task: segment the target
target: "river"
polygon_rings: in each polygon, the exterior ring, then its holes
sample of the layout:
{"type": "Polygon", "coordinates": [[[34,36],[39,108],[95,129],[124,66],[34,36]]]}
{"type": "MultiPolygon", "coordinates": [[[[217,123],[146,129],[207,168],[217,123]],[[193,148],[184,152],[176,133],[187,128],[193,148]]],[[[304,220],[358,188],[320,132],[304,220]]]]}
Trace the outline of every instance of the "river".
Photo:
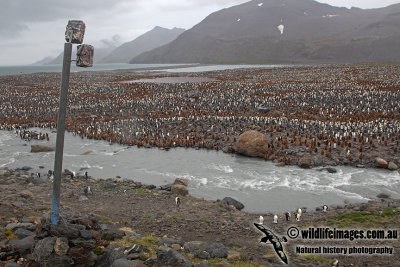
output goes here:
{"type": "MultiPolygon", "coordinates": [[[[396,172],[374,169],[360,169],[342,166],[336,168],[338,173],[332,174],[316,169],[305,170],[295,166],[277,167],[272,163],[259,159],[249,158],[217,151],[200,150],[181,148],[166,151],[155,148],[149,149],[117,145],[98,140],[83,139],[66,132],[63,167],[82,175],[86,171],[94,178],[110,178],[131,179],[148,184],[160,185],[171,183],[178,177],[189,179],[189,191],[191,195],[211,200],[221,199],[226,196],[230,196],[242,202],[245,206],[245,210],[252,213],[263,212],[280,212],[290,210],[294,210],[299,207],[306,207],[313,209],[318,206],[337,204],[343,205],[344,199],[353,202],[362,202],[375,197],[379,193],[387,193],[396,198],[400,198],[400,175],[396,172]]],[[[13,168],[28,166],[32,167],[31,173],[38,171],[45,175],[49,169],[53,169],[55,152],[41,153],[30,153],[30,145],[34,144],[55,145],[56,132],[48,129],[35,129],[39,131],[50,133],[50,142],[33,140],[29,142],[22,140],[10,131],[0,131],[0,168],[4,167],[13,168]],[[44,170],[38,167],[44,165],[44,170]]]]}

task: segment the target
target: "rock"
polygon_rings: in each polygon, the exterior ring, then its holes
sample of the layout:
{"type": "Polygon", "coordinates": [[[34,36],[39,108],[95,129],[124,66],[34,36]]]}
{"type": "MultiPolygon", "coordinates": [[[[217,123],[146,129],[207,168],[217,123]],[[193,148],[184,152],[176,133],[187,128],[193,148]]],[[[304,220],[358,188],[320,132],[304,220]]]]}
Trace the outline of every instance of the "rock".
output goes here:
{"type": "Polygon", "coordinates": [[[284,167],[285,166],[285,162],[280,162],[274,166],[278,167],[284,167]]]}
{"type": "Polygon", "coordinates": [[[165,246],[170,247],[174,244],[179,244],[181,246],[185,245],[184,244],[184,242],[180,240],[168,238],[163,238],[158,242],[158,246],[165,246]]]}
{"type": "Polygon", "coordinates": [[[34,231],[36,229],[36,225],[32,223],[10,223],[6,225],[6,228],[12,230],[14,230],[18,228],[23,228],[27,230],[34,231]]]}
{"type": "Polygon", "coordinates": [[[186,242],[184,245],[184,249],[186,253],[190,253],[196,257],[206,259],[210,257],[209,253],[207,252],[206,251],[207,247],[209,246],[208,243],[200,241],[189,241],[191,242],[186,242]],[[207,253],[207,255],[203,255],[206,253],[207,253]]]}
{"type": "Polygon", "coordinates": [[[22,239],[29,236],[33,236],[36,234],[32,231],[30,231],[26,229],[22,228],[17,228],[15,232],[14,231],[14,235],[18,237],[20,239],[22,239]]]}
{"type": "Polygon", "coordinates": [[[59,237],[58,239],[57,237],[54,247],[54,251],[55,251],[57,255],[62,256],[67,254],[69,247],[68,243],[68,239],[65,237],[59,237]]]}
{"type": "Polygon", "coordinates": [[[181,249],[181,245],[179,244],[173,244],[172,243],[171,248],[177,251],[180,251],[181,249]]]}
{"type": "Polygon", "coordinates": [[[178,195],[185,196],[189,194],[187,187],[183,185],[179,184],[175,184],[171,186],[171,192],[174,194],[178,195]]]}
{"type": "Polygon", "coordinates": [[[105,182],[103,186],[105,187],[103,188],[109,189],[113,189],[117,187],[117,184],[116,183],[107,181],[108,182],[105,182]]]}
{"type": "Polygon", "coordinates": [[[399,167],[393,162],[389,162],[388,167],[388,169],[393,171],[399,169],[399,167]]]}
{"type": "Polygon", "coordinates": [[[100,235],[102,240],[106,240],[113,241],[113,240],[122,238],[125,234],[123,231],[115,229],[105,229],[100,231],[100,235]]]}
{"type": "Polygon", "coordinates": [[[312,167],[312,160],[310,156],[304,155],[306,156],[304,156],[300,159],[298,164],[301,168],[308,169],[312,167]]]}
{"type": "Polygon", "coordinates": [[[9,171],[5,169],[1,169],[3,170],[0,170],[0,176],[4,176],[9,173],[9,171]]]}
{"type": "Polygon", "coordinates": [[[22,266],[14,261],[9,261],[3,266],[6,267],[19,267],[22,266]]]}
{"type": "Polygon", "coordinates": [[[56,254],[51,254],[47,260],[40,265],[40,266],[47,267],[58,267],[73,266],[74,262],[71,258],[65,255],[61,256],[56,254]]]}
{"type": "Polygon", "coordinates": [[[93,235],[91,230],[80,230],[80,236],[85,239],[89,239],[93,238],[93,235]]]}
{"type": "Polygon", "coordinates": [[[390,195],[383,193],[381,193],[376,196],[377,198],[386,199],[390,197],[390,195]]]}
{"type": "Polygon", "coordinates": [[[206,251],[209,253],[211,258],[227,258],[228,254],[228,252],[227,248],[223,245],[218,243],[213,243],[215,244],[211,244],[208,248],[207,246],[206,251]]]}
{"type": "Polygon", "coordinates": [[[23,190],[22,192],[21,190],[20,196],[27,199],[28,198],[33,198],[33,196],[34,196],[32,192],[28,190],[23,190]]]}
{"type": "Polygon", "coordinates": [[[70,242],[73,246],[78,247],[84,248],[89,250],[93,250],[96,246],[96,241],[93,239],[87,240],[80,238],[76,239],[70,240],[70,242]]]}
{"type": "Polygon", "coordinates": [[[107,249],[103,251],[103,253],[98,259],[96,263],[96,266],[101,267],[110,267],[117,259],[124,258],[124,256],[121,252],[113,250],[109,250],[107,249]]]}
{"type": "Polygon", "coordinates": [[[79,198],[79,201],[82,202],[89,201],[88,197],[87,197],[83,195],[82,194],[79,198]]]}
{"type": "Polygon", "coordinates": [[[375,163],[377,167],[383,168],[387,168],[388,166],[388,162],[385,160],[381,158],[377,157],[376,159],[375,157],[375,163]]]}
{"type": "Polygon", "coordinates": [[[238,210],[242,210],[244,207],[244,205],[240,202],[230,197],[226,197],[221,201],[221,205],[222,204],[226,206],[228,206],[232,205],[238,210]]]}
{"type": "Polygon", "coordinates": [[[327,171],[327,172],[332,174],[337,173],[337,170],[334,168],[329,167],[325,168],[319,169],[319,171],[327,171]]]}
{"type": "Polygon", "coordinates": [[[91,251],[84,248],[78,247],[73,247],[68,250],[68,256],[70,256],[74,261],[75,265],[91,266],[95,265],[96,259],[97,261],[97,256],[91,251]]]}
{"type": "Polygon", "coordinates": [[[64,224],[60,224],[59,226],[55,226],[51,224],[50,227],[50,233],[55,236],[64,236],[70,239],[77,238],[79,237],[79,230],[75,228],[64,224]]]}
{"type": "Polygon", "coordinates": [[[8,242],[8,246],[9,246],[14,250],[18,251],[20,254],[24,254],[24,252],[28,251],[32,250],[31,249],[34,245],[34,236],[28,236],[28,237],[18,240],[11,240],[8,242]]]}
{"type": "Polygon", "coordinates": [[[167,191],[171,191],[171,188],[172,184],[168,184],[166,185],[162,185],[159,187],[161,191],[162,190],[167,191]]]}
{"type": "Polygon", "coordinates": [[[157,252],[157,259],[160,265],[162,266],[166,265],[167,266],[177,266],[188,267],[192,266],[191,262],[184,256],[175,250],[166,247],[160,246],[157,252]]]}
{"type": "Polygon", "coordinates": [[[253,157],[263,157],[265,154],[267,150],[267,140],[264,134],[257,131],[252,130],[248,131],[247,131],[241,135],[240,136],[237,143],[237,153],[241,154],[242,155],[253,157]]]}
{"type": "Polygon", "coordinates": [[[133,265],[134,264],[130,261],[126,259],[122,258],[115,260],[111,266],[112,267],[132,267],[133,265]]]}
{"type": "Polygon", "coordinates": [[[33,252],[33,256],[36,261],[39,262],[43,262],[47,260],[53,251],[55,243],[57,238],[55,237],[47,237],[43,239],[38,241],[35,246],[35,248],[33,252]]]}
{"type": "Polygon", "coordinates": [[[189,181],[188,179],[180,178],[176,178],[173,184],[176,185],[181,185],[188,186],[189,181]]]}
{"type": "Polygon", "coordinates": [[[41,145],[31,145],[31,153],[33,153],[48,152],[55,151],[55,149],[56,148],[47,146],[41,145]]]}

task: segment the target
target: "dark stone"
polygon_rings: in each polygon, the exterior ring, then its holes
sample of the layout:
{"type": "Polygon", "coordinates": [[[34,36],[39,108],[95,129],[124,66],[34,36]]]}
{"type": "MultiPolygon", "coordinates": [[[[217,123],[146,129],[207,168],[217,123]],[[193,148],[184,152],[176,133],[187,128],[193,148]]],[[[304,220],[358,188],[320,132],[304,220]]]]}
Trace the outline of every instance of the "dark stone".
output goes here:
{"type": "Polygon", "coordinates": [[[124,258],[120,258],[120,259],[115,260],[112,265],[111,267],[132,267],[132,262],[124,258]]]}
{"type": "Polygon", "coordinates": [[[94,236],[93,235],[91,230],[81,230],[80,232],[80,236],[85,239],[90,239],[94,236]]]}
{"type": "Polygon", "coordinates": [[[60,224],[59,226],[55,226],[51,224],[50,227],[50,233],[55,236],[64,236],[68,238],[78,238],[80,233],[78,229],[75,228],[64,224],[60,224]]]}
{"type": "Polygon", "coordinates": [[[108,181],[104,183],[104,188],[109,189],[113,189],[117,187],[117,184],[113,182],[108,182],[108,181]]]}
{"type": "Polygon", "coordinates": [[[215,244],[211,244],[208,248],[207,246],[206,250],[210,255],[211,258],[227,258],[228,254],[228,250],[227,249],[224,245],[216,243],[213,243],[215,244]]]}
{"type": "Polygon", "coordinates": [[[377,198],[386,199],[390,197],[390,195],[383,193],[381,193],[377,195],[377,198]]]}
{"type": "Polygon", "coordinates": [[[102,240],[106,240],[113,241],[113,240],[122,238],[126,234],[123,231],[115,229],[105,229],[100,231],[100,235],[102,240]]]}
{"type": "Polygon", "coordinates": [[[34,236],[35,234],[34,232],[27,230],[23,228],[17,228],[17,229],[14,233],[14,235],[18,237],[20,239],[22,239],[29,236],[34,236]]]}
{"type": "Polygon", "coordinates": [[[53,251],[54,246],[57,238],[55,237],[47,237],[43,239],[38,241],[33,252],[33,256],[36,261],[39,262],[43,262],[47,260],[53,251]]]}
{"type": "Polygon", "coordinates": [[[244,205],[240,202],[230,197],[226,197],[221,201],[221,205],[222,204],[226,206],[228,206],[232,205],[238,210],[242,210],[244,207],[244,205]]]}
{"type": "Polygon", "coordinates": [[[151,190],[156,189],[156,186],[154,185],[148,185],[144,187],[148,189],[151,190]]]}
{"type": "Polygon", "coordinates": [[[84,248],[89,250],[93,250],[96,246],[96,241],[93,239],[88,240],[80,238],[76,239],[74,239],[70,240],[70,243],[74,246],[84,248]]]}
{"type": "Polygon", "coordinates": [[[160,186],[160,190],[171,191],[171,188],[172,184],[168,184],[166,185],[162,185],[160,186]]]}
{"type": "Polygon", "coordinates": [[[158,243],[159,246],[166,246],[171,247],[172,244],[178,244],[182,246],[184,245],[184,242],[182,240],[178,240],[169,238],[162,238],[158,243]]]}
{"type": "Polygon", "coordinates": [[[74,266],[74,260],[69,257],[65,255],[61,256],[56,254],[51,254],[47,260],[48,261],[42,262],[40,266],[47,267],[59,267],[74,266]]]}
{"type": "Polygon", "coordinates": [[[337,173],[337,170],[334,168],[329,167],[325,168],[319,169],[319,171],[327,171],[329,173],[333,173],[331,174],[337,173]]]}
{"type": "Polygon", "coordinates": [[[98,259],[96,263],[96,266],[101,267],[110,267],[116,259],[124,258],[124,256],[121,252],[114,250],[109,250],[107,249],[103,251],[103,253],[98,259]]]}
{"type": "Polygon", "coordinates": [[[11,240],[8,242],[8,246],[17,251],[21,253],[19,254],[23,254],[27,251],[30,251],[31,249],[34,245],[34,236],[28,236],[28,237],[18,240],[11,240]]]}
{"type": "MultiPolygon", "coordinates": [[[[68,252],[68,256],[69,256],[73,259],[75,264],[78,265],[80,264],[84,266],[91,266],[95,265],[96,259],[97,261],[97,257],[92,251],[79,247],[71,247],[68,252]]],[[[108,266],[109,266],[112,264],[110,263],[108,266]]]]}
{"type": "Polygon", "coordinates": [[[192,266],[191,262],[184,256],[175,250],[162,246],[158,248],[157,254],[157,258],[160,265],[175,266],[189,267],[192,266]]]}

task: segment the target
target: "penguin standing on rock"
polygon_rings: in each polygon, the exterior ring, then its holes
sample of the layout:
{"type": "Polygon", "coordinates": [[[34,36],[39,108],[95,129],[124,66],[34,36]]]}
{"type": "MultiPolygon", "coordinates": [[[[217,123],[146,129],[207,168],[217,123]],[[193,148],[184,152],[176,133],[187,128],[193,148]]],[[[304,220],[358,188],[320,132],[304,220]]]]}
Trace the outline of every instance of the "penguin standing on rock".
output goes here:
{"type": "Polygon", "coordinates": [[[327,205],[323,205],[323,212],[327,212],[328,210],[328,206],[327,205]]]}
{"type": "Polygon", "coordinates": [[[273,220],[273,223],[276,224],[278,223],[278,217],[275,213],[273,220]]]}
{"type": "Polygon", "coordinates": [[[90,186],[88,186],[84,188],[84,193],[85,195],[92,194],[92,191],[90,186]]]}
{"type": "Polygon", "coordinates": [[[176,207],[179,208],[181,203],[181,201],[180,197],[176,197],[175,199],[176,207]]]}
{"type": "Polygon", "coordinates": [[[291,217],[291,213],[289,212],[287,212],[285,213],[286,221],[289,221],[291,217]]]}
{"type": "Polygon", "coordinates": [[[263,225],[264,219],[262,215],[260,215],[259,220],[259,224],[262,225],[263,225]]]}

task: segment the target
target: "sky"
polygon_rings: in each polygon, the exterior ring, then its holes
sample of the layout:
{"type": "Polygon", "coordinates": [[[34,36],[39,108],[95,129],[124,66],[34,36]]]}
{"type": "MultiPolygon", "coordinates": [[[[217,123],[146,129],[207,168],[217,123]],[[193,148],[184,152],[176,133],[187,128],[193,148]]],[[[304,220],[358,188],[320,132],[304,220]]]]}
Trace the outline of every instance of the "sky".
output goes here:
{"type": "MultiPolygon", "coordinates": [[[[47,56],[56,57],[63,49],[65,28],[68,20],[75,19],[83,20],[86,24],[85,38],[84,43],[93,45],[99,48],[108,44],[119,45],[125,42],[130,41],[157,26],[168,28],[176,27],[189,29],[200,22],[207,16],[213,12],[249,1],[247,0],[0,0],[0,66],[13,65],[25,65],[41,60],[47,56]]],[[[374,8],[383,7],[400,2],[399,0],[317,0],[321,2],[335,6],[346,7],[374,8]]]]}

